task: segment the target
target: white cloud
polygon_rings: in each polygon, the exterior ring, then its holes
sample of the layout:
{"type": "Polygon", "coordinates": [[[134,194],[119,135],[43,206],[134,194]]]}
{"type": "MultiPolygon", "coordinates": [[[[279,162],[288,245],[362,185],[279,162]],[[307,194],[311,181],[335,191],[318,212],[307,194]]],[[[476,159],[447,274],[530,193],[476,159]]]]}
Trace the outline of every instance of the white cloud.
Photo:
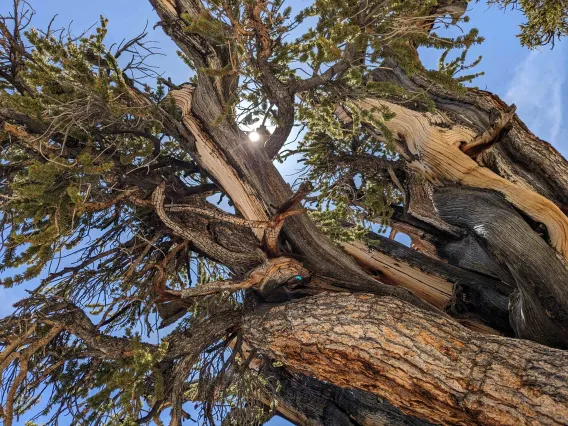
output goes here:
{"type": "MultiPolygon", "coordinates": [[[[563,119],[563,110],[562,93],[566,75],[565,66],[557,59],[563,57],[562,52],[546,50],[531,52],[518,68],[510,84],[509,89],[505,97],[506,101],[517,105],[519,115],[537,136],[555,145],[559,144],[558,137],[562,129],[563,119]]],[[[562,45],[556,47],[560,50],[565,50],[562,45]]]]}

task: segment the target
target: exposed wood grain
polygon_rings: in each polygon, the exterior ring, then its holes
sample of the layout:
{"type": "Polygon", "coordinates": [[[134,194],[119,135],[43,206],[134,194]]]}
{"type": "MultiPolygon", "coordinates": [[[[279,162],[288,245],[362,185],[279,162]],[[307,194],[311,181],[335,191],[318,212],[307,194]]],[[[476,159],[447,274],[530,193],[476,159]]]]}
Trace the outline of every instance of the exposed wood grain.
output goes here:
{"type": "Polygon", "coordinates": [[[434,194],[435,204],[443,218],[450,223],[467,229],[487,246],[498,262],[512,274],[518,287],[510,304],[512,323],[518,336],[553,346],[568,348],[568,271],[556,252],[530,227],[522,216],[506,202],[501,194],[479,190],[447,187],[438,189],[434,194]]]}
{"type": "Polygon", "coordinates": [[[462,321],[469,328],[478,329],[480,322],[485,324],[485,330],[494,333],[496,329],[502,334],[513,336],[513,331],[510,326],[508,304],[509,296],[514,288],[498,278],[459,268],[426,255],[380,235],[371,232],[367,234],[369,246],[357,241],[343,244],[343,248],[370,272],[377,274],[382,281],[407,288],[424,299],[462,321]]]}
{"type": "MultiPolygon", "coordinates": [[[[516,115],[511,121],[512,128],[500,141],[484,152],[476,160],[507,180],[521,186],[531,189],[549,199],[561,207],[568,207],[568,161],[550,144],[536,137],[516,115]]],[[[392,83],[414,93],[427,92],[430,99],[434,102],[436,109],[455,123],[475,130],[478,136],[491,127],[492,117],[509,109],[508,105],[495,94],[480,89],[455,90],[438,85],[419,73],[408,75],[393,59],[386,59],[382,66],[372,72],[372,80],[392,83]]]]}
{"type": "Polygon", "coordinates": [[[387,281],[394,283],[408,289],[417,295],[440,309],[444,309],[449,303],[452,297],[454,285],[446,280],[435,275],[424,273],[418,268],[403,262],[398,262],[393,258],[373,249],[358,241],[348,243],[344,243],[343,248],[361,264],[373,271],[380,272],[381,277],[385,277],[387,281]]]}
{"type": "MultiPolygon", "coordinates": [[[[223,95],[218,92],[220,88],[230,90],[230,81],[225,79],[222,87],[207,74],[200,73],[199,82],[194,90],[187,85],[171,94],[182,113],[184,126],[195,139],[192,149],[196,162],[222,186],[246,220],[265,221],[293,196],[292,191],[263,149],[256,148],[246,141],[246,135],[231,121],[225,119],[226,112],[223,95]]],[[[435,309],[404,288],[387,285],[370,276],[349,256],[326,237],[306,215],[298,215],[287,219],[283,227],[283,236],[296,253],[300,255],[306,268],[316,274],[334,279],[346,288],[355,291],[377,292],[386,295],[393,295],[429,310],[435,309]]],[[[195,63],[198,70],[206,68],[224,69],[217,61],[228,60],[221,46],[213,45],[193,34],[185,33],[180,25],[179,13],[192,10],[197,2],[193,0],[179,0],[175,14],[162,4],[163,0],[150,0],[164,23],[163,29],[195,63]]],[[[260,230],[255,234],[260,238],[260,230]]]]}
{"type": "MultiPolygon", "coordinates": [[[[385,125],[403,142],[413,158],[409,158],[409,167],[420,172],[426,179],[435,184],[457,183],[466,186],[498,191],[504,195],[514,205],[536,221],[544,223],[547,227],[553,247],[568,260],[568,217],[551,201],[530,189],[508,181],[487,168],[480,165],[459,149],[461,145],[476,138],[477,134],[471,129],[458,125],[454,125],[440,113],[422,113],[393,103],[375,99],[368,98],[357,102],[359,108],[370,111],[379,108],[387,108],[397,115],[385,125]]],[[[406,152],[399,152],[404,156],[406,152]]]]}
{"type": "MultiPolygon", "coordinates": [[[[203,131],[199,123],[191,113],[193,94],[191,87],[187,86],[182,89],[170,92],[182,114],[182,121],[195,138],[196,152],[200,165],[209,172],[231,197],[237,208],[248,220],[263,221],[269,221],[266,209],[261,203],[259,197],[254,196],[255,190],[237,175],[235,170],[231,167],[226,157],[206,132],[203,131]]],[[[255,234],[261,240],[264,234],[262,230],[254,229],[255,234]]]]}

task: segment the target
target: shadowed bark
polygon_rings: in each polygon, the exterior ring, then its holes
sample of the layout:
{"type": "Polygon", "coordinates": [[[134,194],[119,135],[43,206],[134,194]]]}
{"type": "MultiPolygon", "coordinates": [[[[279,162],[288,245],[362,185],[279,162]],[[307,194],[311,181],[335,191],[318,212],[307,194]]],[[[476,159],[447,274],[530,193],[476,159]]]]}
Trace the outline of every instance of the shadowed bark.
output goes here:
{"type": "Polygon", "coordinates": [[[330,383],[322,382],[310,377],[288,371],[284,368],[272,367],[265,363],[260,373],[269,380],[277,382],[280,386],[276,396],[278,403],[277,409],[280,414],[294,423],[299,425],[322,426],[358,426],[365,425],[388,426],[427,426],[431,423],[406,415],[383,399],[371,393],[358,390],[341,388],[330,383]]]}
{"type": "Polygon", "coordinates": [[[568,313],[566,309],[568,305],[568,271],[558,255],[499,194],[452,188],[441,188],[435,192],[434,199],[441,216],[450,223],[467,229],[486,245],[495,258],[514,277],[518,287],[511,298],[511,322],[518,336],[552,346],[565,347],[568,340],[568,313]]]}

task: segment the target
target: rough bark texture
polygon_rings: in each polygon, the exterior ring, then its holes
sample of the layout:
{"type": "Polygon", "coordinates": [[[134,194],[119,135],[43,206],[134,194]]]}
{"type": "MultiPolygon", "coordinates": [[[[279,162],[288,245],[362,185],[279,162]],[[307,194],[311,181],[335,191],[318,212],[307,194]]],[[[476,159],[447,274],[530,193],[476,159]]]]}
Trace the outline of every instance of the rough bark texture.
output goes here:
{"type": "MultiPolygon", "coordinates": [[[[394,83],[408,90],[418,92],[426,89],[437,110],[434,114],[426,112],[417,105],[403,106],[381,100],[369,99],[358,102],[362,109],[371,109],[373,105],[388,106],[397,116],[386,123],[397,139],[398,150],[411,169],[406,184],[406,215],[424,222],[436,229],[426,234],[426,242],[435,247],[435,254],[455,266],[491,276],[512,289],[517,288],[510,296],[510,320],[516,335],[556,347],[566,347],[568,340],[565,330],[565,289],[568,278],[566,274],[566,230],[565,199],[568,194],[564,174],[558,180],[558,171],[568,171],[568,164],[553,147],[534,136],[502,101],[492,94],[477,90],[450,91],[429,83],[418,75],[408,76],[393,62],[373,74],[372,80],[394,83]],[[462,148],[481,140],[485,141],[481,151],[473,154],[462,148]],[[477,196],[467,188],[478,188],[477,196]],[[493,192],[501,193],[498,199],[493,192]]],[[[428,289],[441,287],[429,285],[413,290],[439,304],[442,300],[428,289]]],[[[481,291],[483,301],[476,306],[490,306],[495,298],[489,292],[481,291]]],[[[414,219],[410,236],[420,235],[421,227],[414,219]]],[[[454,287],[453,300],[459,300],[458,289],[454,287]]],[[[393,271],[393,263],[389,262],[388,268],[393,271]]]]}
{"type": "MultiPolygon", "coordinates": [[[[502,331],[507,330],[506,300],[514,286],[522,287],[518,278],[474,229],[440,216],[433,203],[434,188],[449,183],[496,190],[527,215],[545,224],[553,247],[564,256],[568,251],[568,221],[561,210],[565,203],[568,185],[564,178],[555,181],[554,164],[568,171],[565,161],[549,146],[538,140],[514,117],[511,130],[474,159],[459,148],[482,139],[492,143],[486,136],[495,111],[508,108],[492,95],[479,91],[455,94],[434,86],[418,77],[407,77],[395,64],[377,71],[372,79],[394,82],[408,90],[420,91],[427,87],[440,113],[428,114],[384,100],[368,99],[359,102],[364,109],[386,104],[398,115],[387,123],[401,144],[401,154],[424,183],[410,185],[407,215],[432,227],[435,255],[449,261],[447,267],[392,250],[371,250],[355,243],[348,251],[358,263],[332,244],[306,216],[293,217],[285,222],[282,237],[287,246],[311,273],[349,291],[362,291],[394,296],[426,308],[408,289],[439,307],[466,306],[485,323],[502,331]],[[531,147],[514,156],[511,152],[526,140],[531,147]],[[537,153],[534,167],[527,167],[532,150],[537,153]],[[379,273],[378,280],[365,272],[379,273]]],[[[548,372],[560,366],[559,353],[521,342],[472,335],[448,319],[430,315],[394,299],[368,299],[340,294],[325,308],[319,305],[326,295],[273,309],[270,313],[300,309],[291,330],[285,331],[274,322],[262,326],[258,314],[249,323],[250,342],[276,358],[282,357],[286,365],[340,386],[351,386],[383,396],[409,413],[437,422],[469,424],[484,422],[489,424],[554,423],[548,415],[566,421],[564,389],[557,395],[541,383],[549,375],[560,384],[562,378],[548,372]],[[356,348],[370,350],[369,358],[350,358],[341,343],[344,336],[333,329],[341,303],[352,301],[354,315],[341,319],[340,325],[377,334],[374,339],[361,341],[350,335],[356,348]],[[540,353],[546,355],[542,369],[522,373],[519,366],[535,361],[540,353]],[[515,380],[538,384],[525,394],[514,391],[515,380]],[[385,364],[378,367],[368,360],[379,360],[385,364]],[[399,371],[396,366],[399,361],[408,363],[399,371]],[[376,307],[371,308],[367,300],[373,300],[376,307]],[[296,337],[294,327],[303,330],[296,337]],[[432,363],[424,374],[426,362],[432,363]],[[353,372],[353,365],[363,366],[353,372]],[[542,411],[536,401],[542,400],[542,411]]],[[[222,120],[224,95],[232,87],[228,78],[214,79],[202,75],[196,90],[185,87],[173,94],[181,111],[186,132],[193,135],[192,147],[197,163],[221,185],[247,220],[268,221],[293,194],[264,150],[246,143],[246,137],[235,125],[222,120]]],[[[187,35],[178,24],[181,11],[198,12],[190,1],[151,0],[163,21],[165,30],[196,63],[198,69],[206,66],[220,69],[225,65],[227,52],[187,35]]],[[[563,346],[565,335],[553,332],[546,343],[563,346]]],[[[517,334],[530,336],[523,327],[514,321],[517,334]]]]}
{"type": "Polygon", "coordinates": [[[249,342],[270,357],[282,361],[290,368],[342,387],[371,392],[398,407],[404,412],[436,423],[469,425],[480,424],[493,425],[566,424],[568,420],[568,359],[563,352],[530,342],[474,333],[439,315],[429,314],[393,298],[364,295],[323,294],[254,313],[245,320],[244,331],[249,342]]]}
{"type": "MultiPolygon", "coordinates": [[[[524,342],[472,334],[447,318],[427,313],[395,299],[341,294],[317,296],[270,310],[265,318],[258,312],[251,316],[245,328],[251,344],[290,367],[342,387],[351,387],[383,397],[409,414],[448,424],[499,424],[562,423],[568,421],[566,391],[564,382],[562,353],[524,342]]],[[[515,286],[522,288],[518,276],[503,263],[497,251],[463,223],[456,223],[433,208],[433,188],[449,183],[496,190],[527,215],[545,224],[553,246],[562,256],[568,254],[568,220],[559,207],[565,202],[568,186],[563,178],[554,184],[553,163],[566,165],[554,150],[540,142],[514,118],[512,131],[498,142],[508,148],[527,139],[537,153],[538,166],[524,168],[514,164],[529,164],[530,152],[525,150],[525,161],[491,147],[475,159],[460,150],[460,146],[486,137],[495,110],[503,110],[507,106],[485,92],[450,93],[417,78],[409,78],[394,63],[390,70],[380,70],[372,77],[378,81],[392,81],[409,90],[420,91],[427,87],[440,113],[429,114],[383,100],[369,99],[358,102],[365,109],[386,105],[398,115],[387,124],[401,143],[401,155],[427,183],[410,185],[408,213],[444,234],[436,254],[450,261],[447,267],[418,258],[354,245],[358,251],[347,249],[360,265],[331,243],[305,215],[288,219],[283,229],[283,238],[314,277],[325,277],[346,290],[391,295],[424,307],[407,288],[441,308],[460,299],[466,287],[475,296],[478,315],[495,328],[506,329],[506,298],[515,286]],[[378,281],[364,271],[380,272],[378,281]]],[[[229,88],[229,83],[201,76],[197,89],[184,88],[174,94],[187,131],[192,134],[196,161],[224,188],[246,220],[268,221],[293,193],[277,171],[265,151],[246,143],[246,137],[237,127],[222,120],[223,83],[229,88]]],[[[174,5],[166,0],[151,0],[163,20],[170,23],[164,28],[188,55],[198,59],[197,66],[224,66],[225,53],[214,47],[196,51],[196,42],[177,25],[180,11],[191,10],[192,1],[182,0],[174,5]]],[[[566,336],[553,333],[547,343],[562,345],[566,336]]],[[[516,323],[516,333],[530,335],[516,323]]]]}
{"type": "MultiPolygon", "coordinates": [[[[386,104],[398,115],[387,124],[401,143],[401,153],[421,182],[408,183],[407,224],[427,223],[434,260],[387,245],[372,250],[357,243],[345,248],[358,263],[323,236],[306,216],[292,217],[284,225],[282,237],[291,251],[316,278],[323,278],[348,291],[363,291],[393,296],[420,305],[407,288],[439,307],[455,306],[458,301],[483,321],[500,330],[507,330],[507,297],[516,286],[513,301],[521,299],[514,314],[527,310],[523,297],[540,297],[538,291],[550,292],[547,284],[529,279],[527,270],[520,276],[505,263],[499,253],[504,247],[488,244],[472,225],[455,221],[434,205],[434,188],[449,184],[496,190],[526,215],[545,224],[553,247],[564,256],[568,253],[568,221],[562,212],[568,197],[568,166],[555,150],[532,135],[515,116],[510,132],[492,141],[488,136],[495,112],[509,108],[487,92],[472,90],[453,94],[417,76],[409,77],[395,64],[387,64],[372,75],[375,81],[389,81],[415,93],[427,89],[439,112],[432,115],[385,100],[367,99],[359,103],[364,109],[386,104]],[[488,142],[479,155],[476,144],[481,140],[488,142]],[[450,265],[443,266],[437,257],[447,260],[450,265]],[[461,151],[462,144],[475,149],[461,151]],[[366,272],[378,274],[378,280],[366,272]]],[[[356,417],[368,407],[380,418],[382,411],[369,402],[368,394],[379,395],[402,409],[405,413],[447,424],[560,424],[568,422],[566,379],[564,353],[526,342],[472,333],[445,317],[425,312],[397,299],[344,294],[325,294],[250,314],[244,329],[250,344],[289,367],[342,387],[356,388],[356,408],[340,403],[349,391],[321,387],[321,382],[297,376],[286,376],[290,393],[279,396],[295,416],[320,424],[378,424],[356,417]]],[[[223,120],[223,103],[233,84],[228,76],[216,80],[201,74],[196,91],[185,87],[174,95],[181,110],[186,132],[191,133],[196,162],[222,186],[247,220],[266,221],[293,195],[264,150],[246,143],[246,136],[234,125],[223,120]]],[[[165,24],[164,29],[195,62],[197,70],[206,67],[221,69],[227,64],[227,52],[183,31],[179,23],[180,12],[200,13],[191,0],[151,0],[165,24]]],[[[547,343],[562,345],[566,336],[553,332],[547,343]]],[[[523,227],[515,220],[516,231],[532,230],[525,220],[523,227]]],[[[517,334],[530,334],[514,320],[517,334]]],[[[550,308],[553,300],[547,297],[542,301],[550,308]]],[[[461,1],[456,14],[465,10],[461,1]]]]}
{"type": "Polygon", "coordinates": [[[299,425],[320,426],[359,426],[363,425],[384,426],[427,426],[431,423],[406,415],[386,401],[371,393],[352,389],[345,389],[301,374],[293,373],[281,367],[277,368],[265,365],[260,373],[269,380],[276,381],[280,384],[280,390],[276,396],[278,403],[277,410],[282,416],[299,425]]]}

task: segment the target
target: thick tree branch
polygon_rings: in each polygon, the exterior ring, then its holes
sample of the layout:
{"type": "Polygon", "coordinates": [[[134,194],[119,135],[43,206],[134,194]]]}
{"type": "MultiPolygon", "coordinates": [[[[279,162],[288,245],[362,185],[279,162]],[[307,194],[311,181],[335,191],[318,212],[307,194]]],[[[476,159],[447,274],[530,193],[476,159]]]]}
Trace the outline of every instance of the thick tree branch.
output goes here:
{"type": "Polygon", "coordinates": [[[498,111],[497,115],[490,126],[484,132],[477,136],[472,140],[462,145],[460,149],[469,156],[474,157],[491,147],[494,143],[498,142],[512,127],[512,121],[515,115],[516,107],[517,106],[513,105],[507,110],[503,111],[498,111]]]}
{"type": "Polygon", "coordinates": [[[501,192],[516,207],[537,221],[544,223],[547,227],[553,247],[568,260],[568,218],[553,202],[525,187],[511,182],[499,176],[490,170],[481,166],[459,149],[462,142],[473,140],[477,135],[469,128],[458,126],[448,129],[443,127],[447,120],[440,114],[430,115],[418,112],[389,102],[369,98],[358,102],[358,106],[362,109],[371,111],[375,108],[386,107],[397,115],[386,124],[389,128],[404,144],[411,157],[404,151],[399,152],[409,162],[409,167],[417,170],[428,180],[435,185],[448,184],[458,184],[501,192]]]}
{"type": "Polygon", "coordinates": [[[192,230],[179,224],[169,217],[164,208],[165,192],[165,184],[162,184],[154,190],[152,197],[152,202],[157,214],[165,225],[177,235],[192,243],[199,250],[214,259],[226,265],[231,265],[250,266],[263,261],[264,257],[260,251],[253,254],[229,250],[213,241],[210,237],[200,232],[192,230]]]}
{"type": "Polygon", "coordinates": [[[526,422],[560,424],[568,422],[568,390],[565,385],[567,379],[568,359],[563,352],[530,342],[474,333],[441,316],[428,313],[393,298],[364,295],[323,294],[254,313],[245,319],[244,332],[249,343],[269,357],[283,362],[287,367],[339,386],[370,392],[400,408],[404,413],[442,424],[461,424],[516,425],[526,422]]]}
{"type": "Polygon", "coordinates": [[[513,276],[518,287],[510,303],[511,322],[518,336],[545,344],[564,348],[568,347],[568,290],[565,285],[568,281],[568,271],[553,249],[527,223],[499,194],[490,192],[451,188],[440,188],[434,192],[434,202],[442,218],[452,224],[466,228],[487,246],[498,262],[513,276]],[[526,255],[527,251],[531,251],[531,256],[526,255]]]}

